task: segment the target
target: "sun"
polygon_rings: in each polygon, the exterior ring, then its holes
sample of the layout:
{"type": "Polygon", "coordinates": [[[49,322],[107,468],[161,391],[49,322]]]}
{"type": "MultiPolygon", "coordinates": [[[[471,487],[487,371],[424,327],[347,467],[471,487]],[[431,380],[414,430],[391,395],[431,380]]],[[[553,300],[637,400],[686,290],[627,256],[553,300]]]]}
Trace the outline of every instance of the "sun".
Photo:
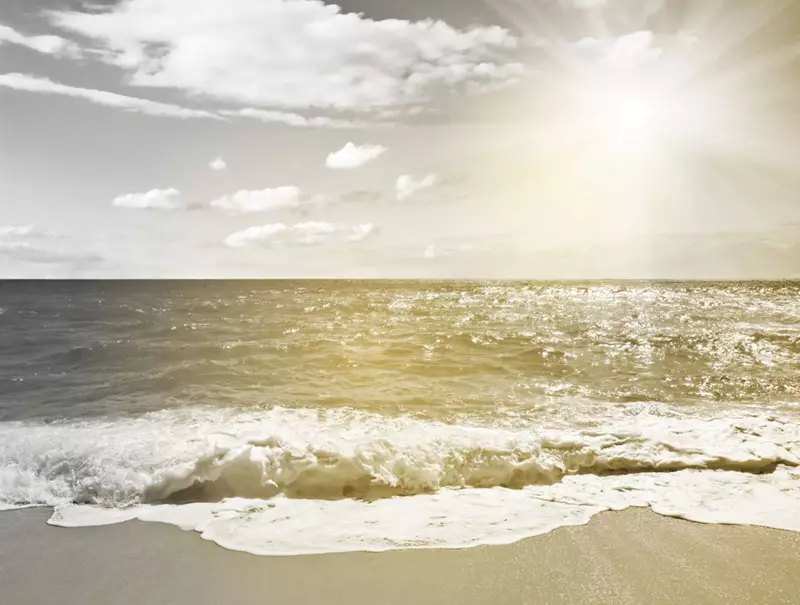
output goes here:
{"type": "Polygon", "coordinates": [[[687,99],[666,92],[650,84],[647,79],[622,82],[616,81],[606,85],[589,87],[587,97],[589,105],[584,110],[589,116],[590,130],[610,148],[621,148],[636,149],[645,146],[662,145],[687,121],[681,116],[692,109],[687,99]]]}
{"type": "Polygon", "coordinates": [[[607,116],[609,128],[623,140],[637,140],[648,139],[656,134],[666,114],[665,108],[656,100],[647,95],[615,95],[608,101],[607,116]]]}

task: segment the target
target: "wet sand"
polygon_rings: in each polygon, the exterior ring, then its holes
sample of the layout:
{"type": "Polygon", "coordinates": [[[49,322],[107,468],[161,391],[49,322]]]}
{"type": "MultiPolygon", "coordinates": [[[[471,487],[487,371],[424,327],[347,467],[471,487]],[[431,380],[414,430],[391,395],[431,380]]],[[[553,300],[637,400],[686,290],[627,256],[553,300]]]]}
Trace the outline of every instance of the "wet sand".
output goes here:
{"type": "Polygon", "coordinates": [[[800,593],[800,534],[755,527],[704,525],[658,516],[648,510],[636,509],[598,515],[587,526],[564,528],[510,545],[458,550],[425,550],[287,557],[259,557],[225,550],[191,532],[160,524],[136,522],[97,528],[65,529],[46,526],[49,510],[39,509],[0,513],[0,603],[5,605],[224,604],[404,604],[610,604],[670,603],[733,604],[797,604],[800,593]]]}

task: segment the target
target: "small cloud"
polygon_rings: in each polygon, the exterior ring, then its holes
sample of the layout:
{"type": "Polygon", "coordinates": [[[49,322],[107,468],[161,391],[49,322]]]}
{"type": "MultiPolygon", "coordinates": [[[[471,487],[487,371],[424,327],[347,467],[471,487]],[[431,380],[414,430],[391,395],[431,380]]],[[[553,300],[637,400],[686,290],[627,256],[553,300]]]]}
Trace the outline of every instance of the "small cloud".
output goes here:
{"type": "Polygon", "coordinates": [[[211,207],[232,212],[247,213],[269,211],[300,206],[300,188],[293,186],[283,186],[258,190],[241,190],[231,195],[218,198],[210,203],[211,207]]]}
{"type": "Polygon", "coordinates": [[[223,242],[231,248],[243,248],[253,246],[268,246],[273,244],[292,245],[314,245],[337,241],[360,242],[378,231],[373,224],[364,224],[353,226],[339,226],[326,222],[308,221],[289,226],[283,223],[268,224],[260,226],[255,226],[229,235],[223,242]]]}
{"type": "Polygon", "coordinates": [[[367,144],[358,146],[349,141],[342,149],[332,153],[327,157],[326,166],[332,169],[351,169],[358,168],[380,157],[387,150],[384,146],[367,144]]]}
{"type": "Polygon", "coordinates": [[[613,66],[619,67],[638,66],[659,59],[664,50],[655,46],[655,37],[652,31],[644,30],[619,37],[612,43],[605,60],[613,66]]]}
{"type": "Polygon", "coordinates": [[[348,237],[348,241],[355,242],[359,242],[364,240],[372,235],[376,232],[376,227],[370,223],[358,225],[352,228],[352,234],[348,237]]]}
{"type": "Polygon", "coordinates": [[[598,57],[607,67],[615,69],[623,69],[638,68],[658,60],[664,53],[664,49],[657,45],[654,33],[648,30],[643,30],[620,36],[610,41],[593,38],[584,38],[575,43],[575,49],[590,56],[598,57]]]}
{"type": "Polygon", "coordinates": [[[73,42],[61,37],[52,35],[28,36],[19,32],[8,26],[0,25],[0,45],[7,43],[23,46],[40,53],[63,57],[75,58],[80,56],[81,52],[79,46],[73,42]]]}
{"type": "Polygon", "coordinates": [[[434,186],[438,182],[438,178],[436,174],[430,174],[421,179],[416,179],[410,175],[401,175],[396,182],[396,193],[397,199],[401,201],[410,198],[420,191],[434,186]]]}
{"type": "Polygon", "coordinates": [[[23,226],[0,226],[0,238],[5,237],[24,237],[32,235],[35,229],[34,225],[27,225],[23,226]]]}
{"type": "Polygon", "coordinates": [[[285,224],[281,223],[258,226],[254,226],[244,230],[229,235],[223,242],[228,246],[234,248],[241,248],[256,244],[262,244],[271,240],[274,236],[287,230],[288,228],[285,224]]]}
{"type": "Polygon", "coordinates": [[[215,171],[223,171],[227,169],[227,163],[220,157],[216,158],[216,159],[209,163],[209,168],[215,171]]]}
{"type": "Polygon", "coordinates": [[[424,258],[428,259],[432,259],[436,258],[436,248],[434,244],[429,244],[425,249],[423,254],[424,258]]]}
{"type": "Polygon", "coordinates": [[[154,189],[145,193],[133,193],[119,196],[112,201],[112,205],[120,208],[140,210],[146,209],[163,210],[175,210],[183,206],[181,194],[178,190],[171,188],[169,189],[154,189]]]}

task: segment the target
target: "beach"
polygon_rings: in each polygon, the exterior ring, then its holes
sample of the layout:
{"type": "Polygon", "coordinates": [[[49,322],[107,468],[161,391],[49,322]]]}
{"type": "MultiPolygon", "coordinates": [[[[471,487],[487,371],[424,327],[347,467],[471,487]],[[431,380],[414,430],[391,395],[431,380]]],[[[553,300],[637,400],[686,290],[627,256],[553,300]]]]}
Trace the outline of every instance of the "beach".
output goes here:
{"type": "Polygon", "coordinates": [[[270,603],[381,604],[419,603],[512,604],[611,603],[794,604],[800,591],[800,534],[747,526],[706,525],[658,516],[644,508],[599,514],[586,526],[563,528],[509,545],[453,550],[423,550],[282,557],[261,557],[226,550],[191,533],[167,525],[134,521],[106,527],[69,529],[46,526],[47,509],[9,511],[0,516],[0,604],[22,605],[190,604],[194,605],[270,603]]]}
{"type": "Polygon", "coordinates": [[[0,370],[0,605],[337,603],[615,603],[797,603],[800,585],[800,383],[800,284],[653,283],[597,284],[351,282],[33,283],[5,287],[0,370]]]}

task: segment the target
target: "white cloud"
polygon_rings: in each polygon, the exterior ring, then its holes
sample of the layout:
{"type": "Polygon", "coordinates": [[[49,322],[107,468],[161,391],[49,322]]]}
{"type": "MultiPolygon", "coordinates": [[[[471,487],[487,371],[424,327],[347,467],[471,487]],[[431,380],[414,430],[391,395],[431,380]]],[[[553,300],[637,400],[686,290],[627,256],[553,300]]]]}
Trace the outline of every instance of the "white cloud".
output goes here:
{"type": "Polygon", "coordinates": [[[227,164],[223,158],[219,157],[209,163],[209,168],[215,171],[223,171],[227,169],[227,164]]]}
{"type": "Polygon", "coordinates": [[[129,209],[143,209],[174,210],[183,206],[181,195],[178,190],[170,188],[171,189],[154,189],[145,193],[134,193],[119,196],[112,201],[112,205],[122,208],[129,209]]]}
{"type": "MultiPolygon", "coordinates": [[[[20,91],[59,95],[84,99],[97,104],[158,117],[200,118],[224,121],[229,117],[240,117],[256,119],[268,123],[282,123],[289,126],[343,129],[348,128],[361,128],[382,124],[355,120],[347,120],[321,116],[306,117],[296,113],[250,109],[210,111],[195,109],[133,97],[105,91],[75,87],[55,82],[47,78],[21,73],[0,74],[0,86],[20,91]]],[[[392,125],[384,122],[383,125],[392,125]]]]}
{"type": "Polygon", "coordinates": [[[655,37],[652,31],[640,31],[619,37],[609,46],[605,60],[613,66],[618,67],[638,66],[656,60],[663,54],[663,50],[655,46],[655,37]]]}
{"type": "Polygon", "coordinates": [[[223,120],[220,116],[208,111],[198,110],[137,98],[99,90],[74,87],[55,82],[46,78],[18,73],[0,74],[0,86],[22,91],[61,95],[84,99],[100,105],[117,108],[127,111],[162,117],[191,118],[201,118],[223,120]]]}
{"type": "Polygon", "coordinates": [[[437,175],[433,174],[430,174],[418,180],[410,175],[401,175],[396,182],[396,198],[401,201],[413,196],[420,191],[434,186],[438,181],[437,175]]]}
{"type": "Polygon", "coordinates": [[[351,229],[351,233],[348,237],[348,240],[354,242],[361,242],[377,232],[376,227],[370,223],[357,225],[351,229]]]}
{"type": "Polygon", "coordinates": [[[429,259],[433,259],[437,257],[436,246],[433,244],[429,244],[425,249],[423,254],[424,258],[429,259]]]}
{"type": "Polygon", "coordinates": [[[259,190],[241,190],[231,195],[218,198],[210,203],[211,207],[232,212],[249,213],[275,210],[295,207],[300,204],[300,188],[293,186],[283,186],[259,190]]]}
{"type": "Polygon", "coordinates": [[[25,237],[33,234],[35,228],[34,225],[26,225],[24,226],[0,226],[0,237],[25,237]]]}
{"type": "Polygon", "coordinates": [[[267,123],[279,123],[296,127],[312,127],[342,129],[353,129],[364,128],[371,124],[364,121],[339,119],[323,116],[304,116],[296,113],[281,111],[246,108],[238,110],[226,110],[219,112],[223,115],[252,118],[267,123]]]}
{"type": "Polygon", "coordinates": [[[367,144],[358,146],[349,141],[342,149],[332,153],[327,157],[326,166],[332,169],[352,169],[360,167],[376,159],[386,151],[386,148],[380,145],[371,145],[367,144]]]}
{"type": "Polygon", "coordinates": [[[76,57],[80,55],[80,48],[74,43],[62,37],[51,35],[27,36],[19,32],[8,26],[0,24],[0,45],[7,43],[19,45],[23,46],[35,51],[45,54],[68,57],[76,57]]]}
{"type": "Polygon", "coordinates": [[[281,222],[276,224],[269,224],[261,226],[253,226],[242,231],[236,232],[228,236],[223,242],[228,246],[234,248],[241,248],[256,244],[262,244],[267,242],[280,233],[284,232],[288,229],[286,225],[281,222]]]}
{"type": "Polygon", "coordinates": [[[325,222],[308,221],[289,226],[283,223],[278,223],[255,226],[229,235],[223,242],[228,246],[234,248],[242,248],[254,246],[268,246],[273,244],[290,245],[314,245],[331,242],[359,242],[376,233],[377,229],[371,224],[363,224],[350,227],[340,226],[325,222]]]}
{"type": "Polygon", "coordinates": [[[638,68],[649,64],[659,59],[664,53],[663,48],[657,46],[654,32],[647,30],[642,30],[607,40],[602,40],[594,38],[584,38],[576,43],[575,47],[578,51],[598,58],[607,66],[614,69],[638,68]]]}
{"type": "Polygon", "coordinates": [[[0,256],[16,262],[52,265],[64,265],[76,268],[87,266],[93,266],[103,262],[103,257],[88,251],[77,249],[63,249],[59,244],[58,239],[53,234],[36,229],[34,225],[22,226],[0,226],[0,256]]]}
{"type": "Polygon", "coordinates": [[[462,30],[440,21],[373,20],[356,13],[344,13],[340,7],[317,0],[229,0],[199,3],[195,0],[129,0],[100,8],[97,4],[83,10],[50,12],[51,22],[62,29],[93,39],[104,46],[102,60],[130,71],[133,85],[177,88],[191,93],[263,107],[371,110],[377,108],[426,102],[439,92],[456,90],[470,82],[490,82],[507,76],[501,71],[487,70],[486,65],[505,66],[507,51],[516,47],[519,41],[504,28],[478,26],[462,30]]]}

